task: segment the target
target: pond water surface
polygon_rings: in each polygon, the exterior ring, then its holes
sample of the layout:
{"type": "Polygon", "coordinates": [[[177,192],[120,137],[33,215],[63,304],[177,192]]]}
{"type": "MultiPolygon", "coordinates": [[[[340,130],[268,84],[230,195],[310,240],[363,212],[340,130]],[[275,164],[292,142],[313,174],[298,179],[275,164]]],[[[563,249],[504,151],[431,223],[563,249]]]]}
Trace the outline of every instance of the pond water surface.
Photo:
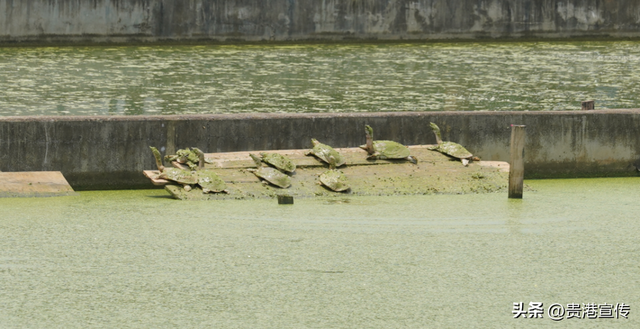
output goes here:
{"type": "Polygon", "coordinates": [[[612,41],[583,42],[358,44],[165,46],[12,48],[0,48],[0,116],[31,115],[100,115],[115,114],[134,115],[206,113],[277,112],[368,112],[374,111],[511,110],[574,110],[580,108],[580,100],[596,99],[596,108],[640,108],[640,42],[612,41]]]}
{"type": "Polygon", "coordinates": [[[82,192],[72,197],[29,199],[0,199],[0,323],[3,328],[179,327],[188,328],[372,328],[491,328],[548,326],[555,323],[545,313],[542,319],[513,319],[513,302],[543,302],[545,307],[555,303],[629,304],[629,319],[563,319],[560,326],[577,328],[614,327],[639,328],[640,237],[640,178],[618,179],[560,180],[527,181],[537,191],[525,193],[523,200],[509,200],[504,194],[412,196],[392,197],[352,197],[328,199],[298,199],[293,206],[279,206],[275,200],[189,202],[168,199],[164,190],[82,192]]]}

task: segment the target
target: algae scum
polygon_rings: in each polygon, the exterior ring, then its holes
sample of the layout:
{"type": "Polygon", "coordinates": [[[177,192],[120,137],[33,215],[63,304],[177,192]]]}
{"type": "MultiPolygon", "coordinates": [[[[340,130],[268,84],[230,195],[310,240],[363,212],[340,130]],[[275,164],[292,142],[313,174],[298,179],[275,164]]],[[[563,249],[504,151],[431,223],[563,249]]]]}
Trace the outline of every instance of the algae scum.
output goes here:
{"type": "Polygon", "coordinates": [[[596,108],[639,108],[640,102],[640,42],[598,42],[469,43],[310,45],[183,46],[0,48],[0,115],[70,115],[120,114],[134,115],[206,113],[412,111],[469,110],[567,110],[580,108],[580,100],[596,99],[596,108]]]}
{"type": "Polygon", "coordinates": [[[163,190],[80,192],[74,197],[26,199],[0,199],[3,214],[0,226],[0,321],[2,328],[95,328],[99,327],[278,328],[304,327],[321,328],[502,328],[559,325],[563,327],[640,328],[637,311],[640,300],[634,285],[640,280],[639,217],[640,178],[604,179],[527,181],[537,192],[525,192],[523,200],[509,200],[504,193],[386,197],[352,196],[296,200],[294,205],[279,206],[275,199],[195,202],[172,202],[163,190]],[[546,307],[554,303],[625,303],[632,307],[628,319],[566,319],[557,324],[545,315],[542,319],[513,319],[513,303],[543,302],[546,307]]]}

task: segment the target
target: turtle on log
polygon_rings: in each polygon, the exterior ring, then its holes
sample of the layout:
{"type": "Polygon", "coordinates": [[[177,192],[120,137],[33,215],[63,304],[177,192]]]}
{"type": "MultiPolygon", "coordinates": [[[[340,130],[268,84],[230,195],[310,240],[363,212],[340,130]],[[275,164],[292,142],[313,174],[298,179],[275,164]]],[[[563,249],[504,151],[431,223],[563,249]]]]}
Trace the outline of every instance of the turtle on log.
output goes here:
{"type": "Polygon", "coordinates": [[[214,192],[215,193],[221,192],[228,193],[225,182],[216,174],[211,171],[203,171],[204,165],[204,153],[200,150],[196,148],[192,148],[200,159],[199,160],[198,171],[193,171],[177,168],[168,168],[164,167],[160,153],[155,147],[150,147],[154,155],[159,173],[158,178],[175,182],[183,186],[184,190],[188,192],[192,190],[192,185],[199,185],[204,193],[214,192]]]}
{"type": "Polygon", "coordinates": [[[344,156],[330,146],[319,142],[319,141],[314,138],[311,139],[314,148],[304,154],[307,155],[312,155],[325,162],[330,165],[329,157],[333,157],[335,161],[335,167],[340,167],[346,163],[344,156]]]}
{"type": "Polygon", "coordinates": [[[214,172],[209,170],[203,170],[205,161],[204,156],[204,152],[197,148],[191,148],[197,155],[199,159],[198,171],[197,172],[198,180],[197,184],[202,188],[203,193],[219,193],[221,192],[228,193],[227,187],[225,182],[214,172]]]}
{"type": "Polygon", "coordinates": [[[329,158],[329,163],[330,169],[322,173],[319,177],[319,183],[329,189],[336,192],[343,192],[351,189],[347,182],[347,178],[342,171],[336,169],[336,160],[334,156],[330,155],[329,158]]]}
{"type": "Polygon", "coordinates": [[[184,149],[181,149],[177,151],[175,155],[166,155],[164,159],[167,162],[175,162],[179,164],[185,165],[189,167],[189,169],[194,170],[198,167],[199,163],[199,156],[196,150],[198,148],[188,148],[184,149]]]}
{"type": "Polygon", "coordinates": [[[257,169],[247,169],[252,172],[259,178],[278,187],[285,188],[289,187],[291,184],[291,180],[289,176],[285,174],[274,168],[265,166],[262,165],[262,159],[258,156],[253,154],[249,154],[256,164],[257,169]]]}
{"type": "Polygon", "coordinates": [[[154,147],[150,147],[150,148],[154,155],[156,163],[159,172],[158,178],[167,180],[172,181],[181,185],[184,187],[185,191],[189,191],[193,188],[190,185],[197,184],[198,180],[196,173],[188,170],[176,168],[167,168],[162,164],[162,160],[160,152],[154,147]]]}
{"type": "Polygon", "coordinates": [[[281,171],[291,174],[295,172],[296,166],[294,162],[289,158],[283,155],[276,153],[269,153],[264,152],[260,153],[261,157],[261,161],[266,163],[272,166],[281,171]]]}
{"type": "Polygon", "coordinates": [[[373,130],[371,126],[365,124],[366,144],[359,147],[367,151],[368,155],[367,159],[405,159],[417,165],[417,159],[410,155],[410,150],[405,146],[397,142],[385,140],[373,140],[373,130]]]}
{"type": "Polygon", "coordinates": [[[458,143],[446,141],[442,141],[440,129],[436,124],[431,122],[430,126],[436,137],[437,145],[429,148],[432,150],[437,151],[449,156],[460,160],[464,166],[468,166],[468,165],[471,160],[476,161],[480,160],[458,143]]]}

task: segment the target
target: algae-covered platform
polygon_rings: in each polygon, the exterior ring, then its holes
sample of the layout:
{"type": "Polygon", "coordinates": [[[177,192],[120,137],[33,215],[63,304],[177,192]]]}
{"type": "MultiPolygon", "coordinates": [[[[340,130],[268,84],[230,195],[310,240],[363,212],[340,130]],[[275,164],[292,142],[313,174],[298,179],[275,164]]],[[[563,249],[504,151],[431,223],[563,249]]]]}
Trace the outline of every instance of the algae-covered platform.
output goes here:
{"type": "Polygon", "coordinates": [[[509,165],[505,162],[481,161],[473,162],[466,167],[458,160],[428,149],[428,145],[409,146],[411,154],[418,159],[417,165],[405,160],[366,160],[367,152],[359,148],[347,148],[337,149],[346,159],[346,165],[339,168],[347,177],[351,189],[345,192],[334,192],[318,184],[318,176],[328,169],[328,165],[314,157],[305,155],[306,150],[290,150],[214,153],[205,154],[206,163],[203,170],[213,170],[227,185],[227,193],[203,193],[199,186],[187,191],[180,185],[158,178],[159,170],[150,170],[143,172],[157,185],[165,185],[165,189],[175,198],[186,200],[269,198],[284,194],[296,197],[308,197],[346,195],[396,195],[485,193],[506,190],[508,181],[508,171],[509,165]],[[264,183],[250,171],[256,165],[248,154],[258,154],[262,152],[286,154],[298,166],[291,178],[291,187],[283,189],[264,183]]]}
{"type": "Polygon", "coordinates": [[[74,195],[75,193],[60,171],[45,171],[43,172],[0,172],[0,197],[46,197],[74,195]]]}

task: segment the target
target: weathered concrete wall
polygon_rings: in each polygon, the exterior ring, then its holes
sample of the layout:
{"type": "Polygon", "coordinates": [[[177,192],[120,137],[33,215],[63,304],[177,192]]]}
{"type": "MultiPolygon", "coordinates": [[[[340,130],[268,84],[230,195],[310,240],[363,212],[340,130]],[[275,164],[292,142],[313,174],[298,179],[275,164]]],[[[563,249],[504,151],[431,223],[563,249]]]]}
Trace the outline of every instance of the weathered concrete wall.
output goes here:
{"type": "Polygon", "coordinates": [[[246,41],[365,40],[419,40],[442,39],[509,38],[529,37],[548,38],[584,36],[593,37],[640,37],[640,2],[633,0],[211,0],[94,0],[90,1],[68,0],[0,0],[0,44],[62,42],[152,42],[173,40],[178,41],[246,41]]]}
{"type": "Polygon", "coordinates": [[[410,145],[435,143],[435,139],[427,124],[432,121],[442,127],[444,139],[459,142],[484,160],[509,160],[510,124],[525,124],[527,132],[525,151],[525,173],[527,178],[616,176],[637,175],[632,163],[640,158],[640,110],[604,110],[600,111],[544,112],[432,112],[410,113],[216,115],[196,116],[68,117],[0,117],[0,171],[61,171],[75,189],[129,188],[150,187],[148,180],[142,176],[142,170],[156,168],[149,146],[156,146],[171,154],[178,148],[197,146],[206,152],[219,152],[276,149],[299,149],[312,147],[309,139],[313,137],[336,147],[354,147],[364,143],[364,125],[369,124],[375,128],[375,139],[391,139],[410,145]]]}

